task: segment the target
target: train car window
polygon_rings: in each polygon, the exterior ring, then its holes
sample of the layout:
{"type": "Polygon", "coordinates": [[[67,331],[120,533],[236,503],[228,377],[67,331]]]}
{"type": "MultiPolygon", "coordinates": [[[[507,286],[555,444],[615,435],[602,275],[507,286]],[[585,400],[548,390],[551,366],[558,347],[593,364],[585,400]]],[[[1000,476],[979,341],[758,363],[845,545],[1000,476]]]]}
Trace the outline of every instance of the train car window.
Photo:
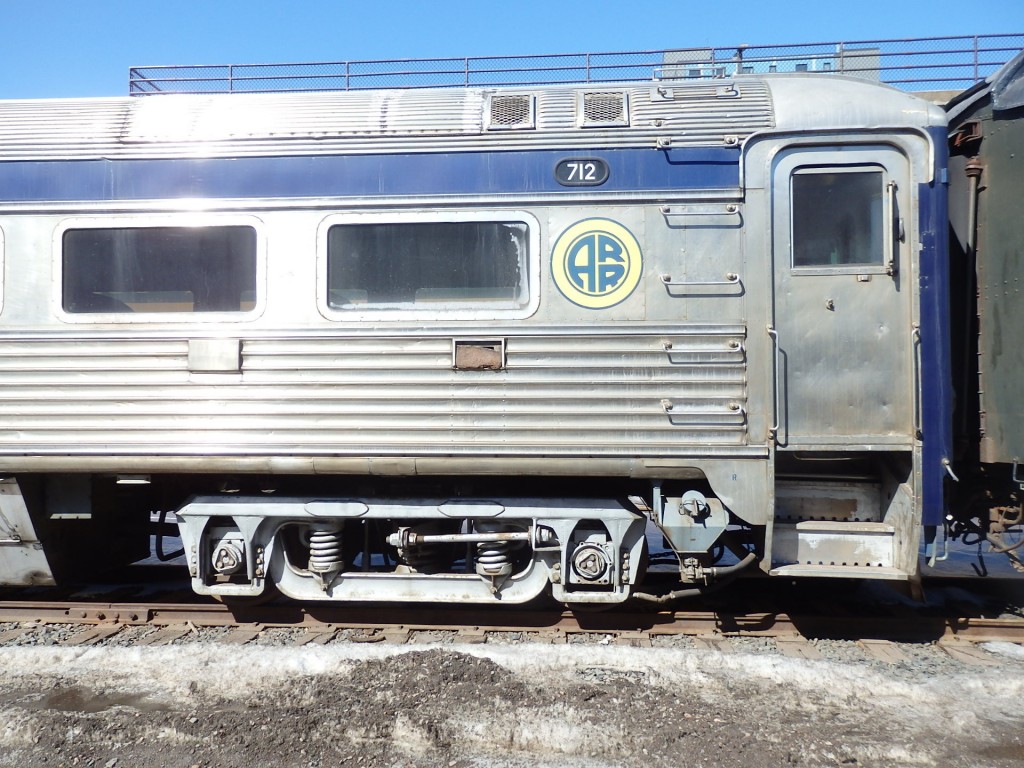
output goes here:
{"type": "Polygon", "coordinates": [[[63,309],[70,313],[160,313],[249,312],[256,306],[257,240],[255,228],[248,226],[205,226],[201,227],[139,227],[67,229],[62,238],[63,309]]]}
{"type": "Polygon", "coordinates": [[[822,267],[856,265],[881,265],[885,259],[884,228],[884,178],[881,170],[814,169],[799,171],[792,176],[792,234],[794,267],[822,267]]]}
{"type": "Polygon", "coordinates": [[[328,308],[338,310],[354,309],[373,310],[460,307],[489,307],[501,309],[520,309],[528,304],[528,226],[525,222],[468,220],[337,224],[328,228],[327,257],[328,308]]]}

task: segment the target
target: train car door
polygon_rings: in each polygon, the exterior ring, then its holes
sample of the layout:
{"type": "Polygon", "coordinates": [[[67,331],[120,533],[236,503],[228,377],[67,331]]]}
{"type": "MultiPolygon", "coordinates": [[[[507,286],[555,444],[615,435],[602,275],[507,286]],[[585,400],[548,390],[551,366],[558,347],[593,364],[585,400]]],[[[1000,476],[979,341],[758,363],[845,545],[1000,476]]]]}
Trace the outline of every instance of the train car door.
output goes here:
{"type": "Polygon", "coordinates": [[[887,145],[793,147],[776,155],[773,165],[774,328],[770,330],[775,347],[777,439],[780,447],[809,450],[903,447],[912,444],[915,401],[912,380],[915,343],[912,324],[913,269],[902,212],[910,206],[909,162],[899,150],[887,145]]]}

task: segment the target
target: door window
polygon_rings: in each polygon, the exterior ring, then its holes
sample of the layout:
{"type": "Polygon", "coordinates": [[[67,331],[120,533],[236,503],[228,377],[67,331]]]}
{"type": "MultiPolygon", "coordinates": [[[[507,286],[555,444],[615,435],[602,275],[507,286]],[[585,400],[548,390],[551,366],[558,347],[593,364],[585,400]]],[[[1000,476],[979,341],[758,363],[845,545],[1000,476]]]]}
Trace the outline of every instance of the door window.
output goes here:
{"type": "Polygon", "coordinates": [[[794,268],[805,268],[859,266],[883,266],[885,259],[884,218],[884,179],[882,170],[859,169],[801,169],[793,174],[791,184],[792,212],[792,264],[794,268]]]}

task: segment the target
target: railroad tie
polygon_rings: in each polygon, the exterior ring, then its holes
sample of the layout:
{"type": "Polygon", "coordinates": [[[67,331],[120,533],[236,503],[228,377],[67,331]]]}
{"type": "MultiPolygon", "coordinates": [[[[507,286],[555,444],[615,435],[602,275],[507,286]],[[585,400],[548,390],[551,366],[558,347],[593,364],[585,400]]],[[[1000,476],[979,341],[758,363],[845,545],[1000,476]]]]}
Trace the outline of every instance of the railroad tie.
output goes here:
{"type": "Polygon", "coordinates": [[[223,643],[236,645],[244,645],[255,639],[262,631],[262,627],[257,626],[255,627],[236,627],[232,629],[221,639],[223,643]]]}
{"type": "Polygon", "coordinates": [[[308,630],[296,637],[293,643],[294,646],[315,645],[325,645],[334,639],[337,634],[337,630],[332,629],[327,631],[308,630]]]}
{"type": "Polygon", "coordinates": [[[716,651],[724,653],[732,653],[736,650],[727,637],[716,635],[700,635],[692,638],[696,648],[702,650],[716,651]]]}
{"type": "Polygon", "coordinates": [[[76,633],[58,643],[60,646],[69,646],[90,645],[98,643],[117,634],[122,630],[124,625],[112,625],[96,626],[76,633]]]}
{"type": "Polygon", "coordinates": [[[823,657],[819,650],[805,639],[801,637],[775,637],[777,649],[786,656],[808,660],[821,660],[823,657]]]}
{"type": "MultiPolygon", "coordinates": [[[[373,643],[384,642],[388,640],[388,636],[383,632],[375,630],[366,630],[368,631],[358,632],[349,636],[347,640],[352,643],[373,643]]],[[[408,638],[408,632],[405,637],[408,638]]]]}
{"type": "Polygon", "coordinates": [[[615,646],[640,647],[651,647],[651,639],[648,633],[639,631],[624,631],[616,634],[612,642],[615,646]]]}
{"type": "Polygon", "coordinates": [[[875,639],[861,639],[857,643],[863,651],[874,660],[889,664],[900,664],[909,661],[908,656],[900,650],[898,646],[890,641],[875,639]]]}
{"type": "Polygon", "coordinates": [[[982,666],[996,666],[1000,663],[991,655],[973,644],[954,637],[943,637],[938,642],[938,646],[955,660],[966,664],[982,666]]]}
{"type": "Polygon", "coordinates": [[[33,626],[28,626],[16,628],[0,632],[0,644],[7,643],[33,631],[38,628],[38,625],[31,625],[33,626]]]}
{"type": "Polygon", "coordinates": [[[456,640],[458,643],[471,644],[486,644],[487,640],[487,635],[486,631],[482,630],[478,627],[469,627],[458,630],[456,640]]]}
{"type": "Polygon", "coordinates": [[[150,645],[168,645],[192,631],[190,627],[186,625],[169,625],[157,630],[157,631],[137,640],[134,644],[139,646],[150,645]]]}
{"type": "Polygon", "coordinates": [[[396,644],[404,644],[408,642],[411,634],[410,630],[404,627],[384,628],[381,634],[385,642],[396,644]]]}
{"type": "Polygon", "coordinates": [[[537,637],[538,641],[553,644],[565,644],[569,642],[569,634],[563,630],[559,629],[544,629],[538,632],[537,637]]]}

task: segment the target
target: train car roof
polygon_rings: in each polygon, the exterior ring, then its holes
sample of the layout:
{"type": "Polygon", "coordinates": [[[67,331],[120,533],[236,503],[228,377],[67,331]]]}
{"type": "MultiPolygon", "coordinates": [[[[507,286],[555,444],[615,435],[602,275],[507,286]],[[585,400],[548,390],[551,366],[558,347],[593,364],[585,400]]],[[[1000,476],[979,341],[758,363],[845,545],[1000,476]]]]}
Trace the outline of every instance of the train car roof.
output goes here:
{"type": "Polygon", "coordinates": [[[991,95],[993,111],[1004,111],[1024,106],[1024,51],[1022,51],[987,79],[962,93],[948,103],[946,107],[951,123],[955,123],[963,114],[969,111],[981,100],[991,95]]]}
{"type": "Polygon", "coordinates": [[[776,107],[776,128],[780,130],[825,131],[847,129],[923,128],[946,125],[945,112],[936,105],[916,95],[887,85],[838,76],[806,78],[799,74],[785,74],[770,78],[770,85],[776,107]]]}
{"type": "Polygon", "coordinates": [[[881,84],[834,75],[783,74],[696,81],[665,80],[646,83],[539,86],[512,88],[425,89],[263,94],[153,95],[142,97],[0,101],[0,160],[283,155],[383,151],[428,152],[491,149],[652,147],[669,138],[672,146],[734,146],[761,132],[931,127],[946,124],[942,110],[915,96],[881,84]]]}

